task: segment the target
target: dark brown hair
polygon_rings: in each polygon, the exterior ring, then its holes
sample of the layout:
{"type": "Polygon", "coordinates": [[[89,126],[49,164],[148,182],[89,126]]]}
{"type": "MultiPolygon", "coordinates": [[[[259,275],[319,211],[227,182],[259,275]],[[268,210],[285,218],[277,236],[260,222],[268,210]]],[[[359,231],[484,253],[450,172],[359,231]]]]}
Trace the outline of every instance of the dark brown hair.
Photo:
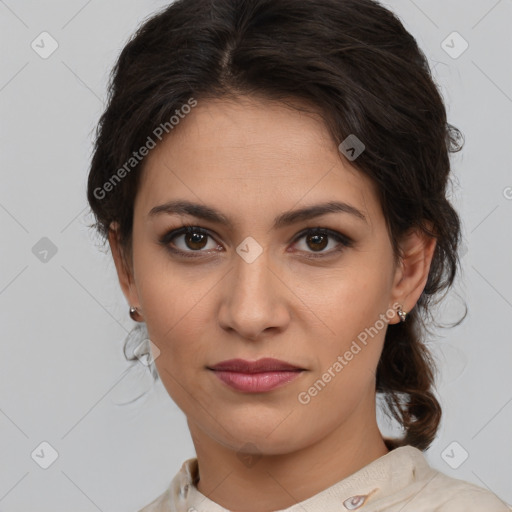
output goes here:
{"type": "Polygon", "coordinates": [[[352,133],[365,144],[365,150],[352,164],[375,182],[397,262],[400,238],[411,228],[418,228],[438,240],[425,289],[404,323],[389,325],[376,377],[376,390],[383,396],[391,414],[404,429],[404,435],[395,445],[409,444],[425,450],[435,438],[442,411],[433,391],[435,366],[424,343],[432,319],[428,320],[434,296],[451,287],[460,264],[457,250],[461,239],[460,219],[447,198],[450,169],[449,153],[462,149],[462,133],[447,122],[446,110],[424,55],[397,16],[373,0],[178,0],[146,21],[126,45],[112,71],[107,107],[99,122],[88,184],[88,200],[97,221],[94,225],[106,241],[111,221],[119,222],[121,246],[130,254],[134,201],[144,160],[125,165],[161,124],[171,129],[168,121],[189,101],[252,94],[275,100],[295,98],[317,108],[337,145],[352,133]]]}

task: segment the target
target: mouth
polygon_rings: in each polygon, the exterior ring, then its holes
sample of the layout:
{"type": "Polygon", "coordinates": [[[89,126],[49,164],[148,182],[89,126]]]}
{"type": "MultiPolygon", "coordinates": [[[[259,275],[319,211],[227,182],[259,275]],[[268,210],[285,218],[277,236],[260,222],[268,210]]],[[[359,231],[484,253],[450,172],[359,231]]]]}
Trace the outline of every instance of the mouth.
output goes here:
{"type": "Polygon", "coordinates": [[[275,359],[265,358],[254,362],[238,359],[228,360],[206,368],[213,372],[220,380],[235,390],[252,393],[256,393],[267,392],[282,386],[298,377],[306,370],[295,365],[275,359]]]}
{"type": "Polygon", "coordinates": [[[223,361],[211,367],[207,367],[208,369],[216,371],[223,371],[244,373],[248,374],[269,372],[296,371],[306,370],[305,369],[293,364],[273,358],[263,358],[256,361],[251,361],[240,359],[234,359],[223,361]]]}

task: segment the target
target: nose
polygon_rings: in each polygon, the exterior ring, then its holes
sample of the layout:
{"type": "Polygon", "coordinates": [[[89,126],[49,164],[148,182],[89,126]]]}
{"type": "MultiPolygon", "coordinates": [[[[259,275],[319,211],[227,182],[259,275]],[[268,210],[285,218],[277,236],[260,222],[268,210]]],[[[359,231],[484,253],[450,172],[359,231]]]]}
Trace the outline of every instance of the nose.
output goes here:
{"type": "Polygon", "coordinates": [[[229,331],[235,331],[240,337],[253,341],[260,339],[270,333],[277,333],[285,330],[290,320],[290,315],[287,301],[290,297],[291,293],[277,267],[270,267],[268,253],[265,251],[250,263],[237,255],[234,259],[233,269],[223,278],[221,302],[218,315],[219,322],[222,328],[229,331]]]}

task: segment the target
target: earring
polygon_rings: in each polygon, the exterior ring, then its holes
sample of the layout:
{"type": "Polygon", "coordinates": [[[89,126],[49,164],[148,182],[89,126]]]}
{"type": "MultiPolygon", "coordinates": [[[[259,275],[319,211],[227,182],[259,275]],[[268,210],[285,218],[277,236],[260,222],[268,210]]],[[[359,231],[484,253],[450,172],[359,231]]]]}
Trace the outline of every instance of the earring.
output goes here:
{"type": "Polygon", "coordinates": [[[401,306],[399,304],[398,308],[397,313],[400,319],[400,322],[405,322],[406,320],[407,313],[404,311],[403,311],[401,306]]]}
{"type": "Polygon", "coordinates": [[[138,309],[135,307],[131,306],[129,310],[129,314],[133,321],[138,321],[140,320],[137,318],[137,315],[139,315],[138,309]]]}

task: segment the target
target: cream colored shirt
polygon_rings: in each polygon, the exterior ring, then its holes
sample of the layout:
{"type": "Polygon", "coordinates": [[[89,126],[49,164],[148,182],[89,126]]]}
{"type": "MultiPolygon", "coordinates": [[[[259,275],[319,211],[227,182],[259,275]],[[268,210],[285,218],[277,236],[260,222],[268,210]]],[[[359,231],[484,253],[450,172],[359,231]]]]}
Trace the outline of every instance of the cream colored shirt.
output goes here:
{"type": "MultiPolygon", "coordinates": [[[[349,510],[356,510],[365,512],[510,512],[512,508],[489,491],[464,481],[450,477],[430,467],[421,450],[409,445],[394,449],[332,486],[301,502],[275,512],[343,512],[349,510]]],[[[165,492],[138,512],[230,512],[199,492],[196,486],[198,479],[198,462],[196,457],[185,461],[165,492]]]]}

